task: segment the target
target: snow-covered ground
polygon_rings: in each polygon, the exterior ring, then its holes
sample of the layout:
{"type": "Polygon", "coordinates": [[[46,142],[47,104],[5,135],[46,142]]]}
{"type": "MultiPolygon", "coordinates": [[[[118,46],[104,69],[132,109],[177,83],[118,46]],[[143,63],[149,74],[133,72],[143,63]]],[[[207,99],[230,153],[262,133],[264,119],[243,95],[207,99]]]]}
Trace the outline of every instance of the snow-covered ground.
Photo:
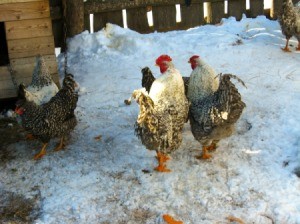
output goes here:
{"type": "MultiPolygon", "coordinates": [[[[52,150],[58,140],[52,140],[46,156],[37,162],[32,159],[42,145],[37,141],[24,141],[10,145],[7,149],[14,158],[1,165],[0,174],[0,188],[8,191],[20,193],[28,198],[41,195],[41,207],[40,216],[34,223],[90,223],[139,223],[143,224],[164,223],[162,215],[166,213],[185,223],[195,224],[230,223],[225,217],[232,216],[242,219],[244,223],[267,224],[300,224],[300,180],[293,171],[300,165],[300,54],[294,50],[297,43],[295,39],[291,40],[293,53],[285,53],[279,49],[284,46],[285,41],[277,21],[271,21],[262,16],[255,19],[245,19],[237,23],[234,18],[225,19],[220,26],[207,25],[183,31],[176,31],[143,35],[111,24],[97,33],[90,34],[86,31],[72,39],[69,44],[68,63],[69,70],[80,84],[80,96],[76,112],[79,122],[72,134],[65,150],[58,152],[52,150]],[[134,134],[133,126],[138,114],[138,105],[134,102],[128,107],[122,102],[130,96],[133,90],[141,87],[141,68],[148,65],[155,75],[159,77],[159,69],[155,65],[155,59],[162,54],[167,54],[171,56],[176,67],[185,76],[189,76],[191,69],[187,62],[190,56],[198,54],[219,72],[235,74],[246,83],[247,89],[236,83],[247,106],[237,125],[237,132],[232,137],[222,140],[210,161],[199,161],[193,157],[201,154],[201,145],[193,137],[188,123],[185,126],[182,147],[171,155],[172,159],[168,164],[172,173],[158,173],[152,170],[156,165],[155,152],[146,150],[134,134]],[[98,135],[102,136],[101,140],[94,139],[98,135]]],[[[58,57],[62,75],[63,56],[58,57]]]]}

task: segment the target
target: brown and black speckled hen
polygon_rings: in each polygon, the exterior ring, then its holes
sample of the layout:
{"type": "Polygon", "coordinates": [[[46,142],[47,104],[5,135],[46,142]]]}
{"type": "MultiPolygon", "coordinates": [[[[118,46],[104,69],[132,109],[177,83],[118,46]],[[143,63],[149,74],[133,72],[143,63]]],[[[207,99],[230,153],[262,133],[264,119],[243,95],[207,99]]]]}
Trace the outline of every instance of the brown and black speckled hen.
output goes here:
{"type": "Polygon", "coordinates": [[[166,172],[171,171],[166,168],[166,162],[168,158],[167,154],[179,148],[182,141],[182,130],[188,115],[188,102],[184,93],[184,85],[182,77],[177,69],[175,69],[172,63],[172,59],[167,55],[161,55],[156,61],[156,63],[160,68],[162,75],[153,82],[150,89],[149,94],[144,88],[136,90],[132,94],[134,99],[136,99],[140,107],[139,115],[135,125],[135,133],[141,140],[142,144],[146,146],[147,149],[152,150],[156,150],[157,154],[157,159],[159,164],[156,170],[160,172],[166,172]]]}
{"type": "Polygon", "coordinates": [[[300,7],[299,2],[295,7],[292,1],[293,0],[283,0],[282,7],[280,14],[278,19],[282,30],[282,34],[285,35],[286,39],[286,46],[282,50],[287,51],[285,52],[290,52],[290,50],[288,46],[290,38],[294,36],[296,37],[298,41],[298,45],[296,49],[296,50],[300,51],[300,7]]]}
{"type": "Polygon", "coordinates": [[[50,140],[55,137],[59,137],[61,138],[60,142],[55,149],[55,151],[62,149],[64,146],[64,137],[76,126],[77,122],[74,112],[76,108],[78,99],[78,94],[75,90],[77,84],[72,74],[67,74],[63,81],[63,87],[58,91],[56,95],[51,98],[49,102],[39,105],[31,101],[26,100],[25,95],[25,90],[23,85],[20,85],[19,90],[19,95],[24,97],[18,101],[16,107],[16,113],[21,116],[22,124],[25,130],[29,132],[35,137],[42,141],[43,145],[42,149],[39,153],[35,155],[34,159],[38,159],[42,157],[46,154],[46,148],[50,140]]]}
{"type": "Polygon", "coordinates": [[[234,84],[230,80],[230,78],[235,78],[244,85],[244,84],[240,79],[233,75],[228,74],[220,75],[220,80],[218,77],[213,68],[204,62],[199,56],[196,55],[190,58],[190,62],[193,70],[190,77],[188,93],[188,98],[190,102],[189,115],[191,129],[195,139],[201,143],[203,152],[202,156],[197,158],[207,159],[212,156],[206,151],[216,149],[216,144],[222,139],[228,137],[233,133],[235,124],[241,115],[246,104],[241,100],[241,96],[234,84]]]}

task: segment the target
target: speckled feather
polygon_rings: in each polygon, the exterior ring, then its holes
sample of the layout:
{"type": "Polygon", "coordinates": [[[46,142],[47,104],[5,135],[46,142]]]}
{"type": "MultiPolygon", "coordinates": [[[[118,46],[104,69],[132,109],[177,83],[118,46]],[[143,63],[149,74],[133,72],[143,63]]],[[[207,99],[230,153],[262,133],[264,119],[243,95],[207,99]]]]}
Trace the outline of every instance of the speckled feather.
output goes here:
{"type": "Polygon", "coordinates": [[[77,122],[74,112],[77,105],[78,95],[75,91],[75,82],[72,75],[67,75],[64,79],[63,83],[63,87],[59,91],[49,102],[42,105],[37,105],[31,101],[21,100],[17,102],[17,106],[25,109],[24,113],[21,116],[22,120],[22,124],[23,128],[45,143],[49,142],[50,139],[54,137],[62,137],[70,132],[76,126],[77,122]]]}
{"type": "Polygon", "coordinates": [[[142,89],[134,91],[133,96],[136,99],[140,106],[140,111],[139,116],[135,125],[135,132],[147,149],[152,150],[156,150],[165,153],[169,153],[179,148],[182,141],[182,129],[188,115],[188,102],[184,94],[184,84],[181,76],[177,70],[172,67],[170,62],[170,69],[153,82],[149,95],[148,95],[146,91],[142,89]]]}
{"type": "Polygon", "coordinates": [[[190,120],[192,132],[196,140],[200,142],[205,145],[211,144],[212,140],[219,140],[226,137],[230,136],[234,130],[234,125],[240,117],[242,113],[245,106],[247,105],[242,101],[241,96],[234,84],[230,80],[230,78],[234,78],[235,76],[229,74],[225,74],[220,76],[220,82],[218,90],[213,93],[206,96],[197,100],[192,101],[190,107],[190,120]]]}
{"type": "Polygon", "coordinates": [[[292,36],[296,37],[299,42],[300,40],[300,6],[298,5],[294,6],[292,0],[283,0],[281,12],[279,14],[279,18],[278,18],[282,31],[283,35],[285,35],[287,39],[291,38],[292,36]]]}

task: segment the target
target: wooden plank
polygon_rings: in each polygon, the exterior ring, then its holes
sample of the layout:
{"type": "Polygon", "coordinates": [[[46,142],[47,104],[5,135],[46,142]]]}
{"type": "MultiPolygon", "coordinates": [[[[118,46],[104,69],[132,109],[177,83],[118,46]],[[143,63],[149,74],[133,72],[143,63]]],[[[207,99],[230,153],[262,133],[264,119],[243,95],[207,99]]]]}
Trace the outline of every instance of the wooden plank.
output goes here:
{"type": "MultiPolygon", "coordinates": [[[[129,0],[116,0],[104,1],[94,0],[90,0],[84,3],[84,13],[87,14],[91,14],[95,13],[111,11],[118,10],[134,8],[139,8],[141,7],[154,6],[173,5],[178,4],[182,5],[185,4],[185,0],[133,0],[135,1],[129,0]]],[[[197,3],[199,4],[204,2],[205,1],[215,1],[213,0],[193,0],[192,2],[196,4],[197,3]]]]}
{"type": "Polygon", "coordinates": [[[211,8],[210,17],[211,15],[210,22],[213,24],[217,24],[221,22],[222,18],[225,18],[225,8],[224,1],[220,1],[216,2],[211,2],[210,5],[211,5],[210,10],[211,8]]]}
{"type": "Polygon", "coordinates": [[[63,44],[63,21],[61,20],[52,20],[52,30],[54,38],[55,46],[56,47],[61,47],[63,44]]]}
{"type": "Polygon", "coordinates": [[[282,6],[283,0],[273,0],[273,5],[271,9],[271,18],[275,20],[278,19],[278,14],[279,16],[282,6]]]}
{"type": "Polygon", "coordinates": [[[113,12],[100,13],[94,14],[94,31],[96,32],[100,30],[106,26],[106,23],[110,23],[118,25],[122,27],[123,27],[123,20],[122,11],[111,11],[113,12]]]}
{"type": "MultiPolygon", "coordinates": [[[[26,58],[12,59],[10,62],[13,69],[13,70],[20,71],[20,73],[19,77],[29,76],[25,74],[30,74],[32,75],[36,62],[36,57],[30,57],[26,58]]],[[[56,56],[54,55],[43,55],[43,57],[45,61],[46,66],[47,66],[50,73],[51,74],[57,73],[57,65],[56,56]]]]}
{"type": "Polygon", "coordinates": [[[65,18],[68,18],[66,19],[67,33],[67,37],[72,37],[84,31],[84,5],[83,0],[66,0],[66,13],[65,18]]]}
{"type": "Polygon", "coordinates": [[[90,31],[90,15],[89,14],[85,14],[84,17],[84,30],[86,30],[90,31]]]}
{"type": "Polygon", "coordinates": [[[175,5],[170,5],[172,6],[156,6],[152,7],[154,29],[158,31],[166,31],[171,30],[176,28],[176,10],[175,5]]]}
{"type": "Polygon", "coordinates": [[[9,70],[8,70],[7,66],[1,66],[0,69],[0,99],[10,98],[11,97],[15,97],[17,96],[16,89],[12,81],[9,70]]]}
{"type": "Polygon", "coordinates": [[[42,0],[44,1],[30,2],[19,3],[7,4],[1,4],[0,7],[0,21],[11,21],[29,19],[41,18],[45,18],[50,17],[50,11],[49,4],[48,0],[42,0]]]}
{"type": "Polygon", "coordinates": [[[7,40],[18,39],[28,38],[37,37],[48,36],[52,35],[52,30],[51,19],[49,18],[42,18],[40,19],[34,19],[18,21],[10,21],[5,23],[6,35],[7,40]]]}
{"type": "Polygon", "coordinates": [[[53,36],[49,36],[47,37],[43,37],[31,38],[15,40],[9,40],[7,41],[8,45],[9,58],[11,59],[27,57],[35,56],[39,54],[46,55],[55,53],[54,46],[54,40],[53,36]]]}
{"type": "Polygon", "coordinates": [[[242,14],[245,13],[246,15],[246,1],[244,0],[228,0],[228,15],[231,16],[235,17],[237,21],[240,21],[242,18],[242,14]]]}
{"type": "Polygon", "coordinates": [[[261,0],[251,0],[250,3],[250,11],[249,15],[251,18],[255,18],[260,15],[264,15],[264,2],[261,0]]]}
{"type": "Polygon", "coordinates": [[[41,1],[39,0],[1,0],[0,3],[0,4],[4,4],[17,3],[32,2],[41,1]]]}
{"type": "Polygon", "coordinates": [[[128,9],[126,10],[127,18],[127,22],[128,28],[129,28],[138,32],[143,33],[148,33],[152,31],[153,31],[149,26],[147,16],[147,7],[143,7],[139,8],[134,8],[128,9]]]}
{"type": "Polygon", "coordinates": [[[181,16],[182,20],[180,24],[179,25],[180,27],[185,29],[197,26],[204,24],[204,17],[203,8],[203,4],[194,4],[192,1],[192,4],[188,7],[185,5],[181,5],[181,16]]]}

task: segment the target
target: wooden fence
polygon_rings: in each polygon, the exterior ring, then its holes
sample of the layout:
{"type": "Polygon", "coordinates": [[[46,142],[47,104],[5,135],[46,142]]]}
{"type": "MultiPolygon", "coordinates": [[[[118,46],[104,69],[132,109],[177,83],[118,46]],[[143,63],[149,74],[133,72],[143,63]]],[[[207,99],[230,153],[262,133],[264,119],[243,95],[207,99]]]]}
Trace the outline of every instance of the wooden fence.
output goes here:
{"type": "Polygon", "coordinates": [[[249,18],[254,18],[260,15],[265,15],[271,19],[277,19],[277,15],[280,9],[283,0],[272,0],[272,9],[264,10],[264,0],[250,0],[250,4],[248,10],[246,7],[246,0],[192,0],[191,6],[186,6],[184,0],[88,0],[84,3],[83,0],[50,0],[51,14],[53,21],[53,30],[55,38],[55,44],[57,47],[62,46],[64,38],[63,37],[63,14],[66,13],[66,36],[71,37],[85,30],[90,30],[90,14],[93,14],[94,18],[93,30],[96,32],[100,30],[109,22],[124,27],[122,10],[126,10],[127,27],[141,33],[147,33],[155,31],[168,31],[172,30],[185,29],[209,23],[216,24],[220,22],[222,18],[233,16],[239,21],[244,13],[249,18]],[[180,6],[181,22],[176,21],[176,4],[180,6]],[[148,12],[152,13],[153,21],[153,26],[149,26],[147,15],[148,12]],[[204,16],[204,9],[208,12],[204,16]]]}

